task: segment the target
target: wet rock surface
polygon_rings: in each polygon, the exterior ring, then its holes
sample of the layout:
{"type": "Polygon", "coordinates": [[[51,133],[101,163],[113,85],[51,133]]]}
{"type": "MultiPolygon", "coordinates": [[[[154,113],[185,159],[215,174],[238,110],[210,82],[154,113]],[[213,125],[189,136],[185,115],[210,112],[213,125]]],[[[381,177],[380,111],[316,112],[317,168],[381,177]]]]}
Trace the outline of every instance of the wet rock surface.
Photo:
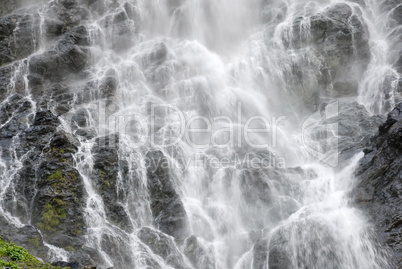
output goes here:
{"type": "MultiPolygon", "coordinates": [[[[304,220],[302,225],[295,223],[288,223],[274,232],[269,242],[263,241],[257,243],[254,249],[261,255],[257,256],[260,263],[265,260],[269,264],[269,268],[278,269],[289,269],[299,266],[307,268],[317,266],[317,268],[326,268],[335,269],[339,267],[345,267],[349,266],[342,262],[342,254],[333,251],[335,245],[342,245],[341,239],[333,235],[329,227],[323,223],[308,217],[304,220]],[[316,246],[320,246],[318,251],[312,251],[316,246]],[[336,260],[338,264],[327,262],[332,260],[336,260]],[[269,249],[269,253],[264,253],[264,249],[269,249]],[[292,246],[296,248],[295,252],[291,251],[292,246]],[[320,258],[324,256],[324,260],[320,258]],[[291,252],[294,256],[290,255],[291,252]]],[[[352,267],[355,267],[358,262],[353,261],[352,267]]]]}
{"type": "Polygon", "coordinates": [[[376,227],[376,232],[379,242],[389,247],[393,255],[392,260],[397,269],[402,266],[402,247],[401,243],[402,223],[402,213],[401,209],[402,199],[402,116],[402,104],[399,104],[393,111],[388,114],[388,118],[379,128],[379,130],[370,143],[370,147],[365,149],[365,156],[361,161],[360,167],[356,173],[360,180],[353,193],[356,203],[369,217],[376,227]]]}
{"type": "MultiPolygon", "coordinates": [[[[2,136],[3,158],[10,160],[16,157],[20,158],[22,166],[14,177],[14,181],[18,188],[11,189],[5,201],[6,207],[12,212],[15,207],[14,214],[26,222],[32,223],[32,233],[27,235],[26,239],[13,236],[14,241],[25,245],[35,253],[39,252],[41,257],[47,256],[43,246],[43,239],[55,246],[71,251],[77,251],[83,247],[84,242],[82,238],[85,232],[85,226],[83,216],[83,209],[84,195],[82,178],[74,167],[73,155],[76,151],[79,142],[65,133],[56,129],[60,123],[57,117],[48,110],[39,111],[35,115],[31,114],[31,103],[17,95],[13,99],[18,100],[21,106],[13,106],[17,109],[12,112],[12,106],[7,107],[11,116],[1,130],[2,136]],[[18,149],[15,155],[8,149],[15,145],[18,149]],[[28,126],[27,121],[33,116],[32,123],[28,126]],[[38,228],[42,233],[34,235],[38,232],[38,228]],[[16,141],[15,136],[20,137],[16,141]],[[12,197],[18,197],[17,201],[12,197]]],[[[92,263],[88,255],[84,263],[92,263]]]]}
{"type": "Polygon", "coordinates": [[[43,242],[43,238],[40,231],[36,227],[29,225],[27,225],[21,228],[16,227],[8,224],[8,221],[1,217],[0,218],[0,224],[2,228],[0,232],[0,236],[4,239],[8,240],[12,242],[19,242],[20,245],[26,248],[31,250],[32,255],[40,257],[48,257],[48,250],[45,246],[43,242]]]}
{"type": "Polygon", "coordinates": [[[80,267],[78,263],[79,262],[67,262],[60,261],[52,263],[53,266],[68,267],[70,267],[72,269],[80,269],[80,267]]]}
{"type": "Polygon", "coordinates": [[[318,148],[326,149],[326,155],[334,154],[334,156],[339,154],[338,159],[334,166],[342,167],[356,154],[362,151],[372,136],[377,132],[378,128],[383,121],[385,117],[378,115],[371,115],[364,106],[359,104],[352,99],[344,98],[332,103],[324,103],[320,105],[319,109],[315,114],[319,120],[305,126],[305,137],[311,139],[305,142],[312,148],[318,151],[318,148]],[[313,144],[309,142],[314,141],[313,144]]]}
{"type": "Polygon", "coordinates": [[[199,239],[195,236],[189,236],[191,237],[187,238],[184,244],[184,253],[189,260],[191,261],[192,265],[196,268],[215,268],[216,264],[216,262],[212,254],[213,250],[210,249],[206,247],[201,244],[199,239]]]}
{"type": "Polygon", "coordinates": [[[379,3],[379,11],[387,14],[386,19],[385,26],[386,24],[386,29],[391,37],[390,52],[390,59],[393,63],[394,66],[398,71],[400,75],[402,72],[402,49],[398,45],[402,40],[402,33],[401,29],[402,21],[402,10],[401,1],[395,0],[384,0],[379,3]]]}
{"type": "Polygon", "coordinates": [[[287,218],[299,209],[299,205],[291,197],[290,192],[298,190],[300,181],[305,177],[310,178],[315,177],[309,171],[305,171],[300,168],[291,168],[287,169],[244,169],[241,173],[240,182],[241,192],[245,202],[243,210],[245,223],[250,230],[260,230],[269,229],[269,225],[273,225],[287,218]],[[274,193],[280,192],[283,199],[279,199],[274,193]]]}
{"type": "Polygon", "coordinates": [[[188,222],[187,215],[180,197],[175,188],[171,173],[168,168],[168,160],[161,151],[151,151],[146,155],[147,167],[148,188],[149,190],[151,202],[151,208],[155,223],[159,230],[167,234],[172,236],[177,240],[184,240],[188,234],[188,222]]]}
{"type": "Polygon", "coordinates": [[[12,62],[26,57],[33,53],[35,49],[37,37],[37,32],[38,18],[31,14],[26,14],[22,15],[11,15],[0,20],[0,66],[3,65],[8,64],[12,62]]]}
{"type": "Polygon", "coordinates": [[[74,162],[72,154],[76,153],[78,141],[64,133],[56,130],[59,124],[58,119],[49,111],[44,111],[36,114],[33,124],[21,135],[21,147],[28,151],[25,154],[24,168],[20,170],[21,185],[19,189],[27,200],[33,202],[32,222],[41,229],[47,240],[53,241],[58,247],[73,249],[82,247],[83,243],[79,238],[84,232],[83,211],[82,213],[83,199],[83,183],[80,176],[74,167],[74,162]],[[38,141],[38,137],[42,137],[43,141],[38,141]],[[67,237],[60,236],[65,234],[67,237]]]}
{"type": "MultiPolygon", "coordinates": [[[[268,253],[271,253],[270,257],[270,268],[275,268],[275,257],[273,257],[272,253],[274,253],[273,251],[269,252],[268,245],[268,240],[264,239],[260,240],[254,245],[253,250],[253,269],[262,269],[266,267],[266,265],[268,258],[268,253]]],[[[281,268],[283,267],[278,267],[281,268]]]]}
{"type": "Polygon", "coordinates": [[[101,138],[97,140],[95,147],[92,150],[94,157],[94,166],[93,179],[105,203],[106,215],[114,224],[126,230],[131,231],[133,227],[127,214],[123,206],[123,197],[124,199],[123,191],[118,186],[123,179],[119,179],[119,170],[121,178],[126,176],[124,169],[124,164],[119,159],[118,151],[119,151],[118,139],[115,144],[110,143],[113,140],[106,138],[101,138]]]}
{"type": "MultiPolygon", "coordinates": [[[[82,142],[92,140],[97,132],[89,127],[95,108],[73,109],[76,104],[84,105],[92,100],[105,100],[110,103],[116,98],[120,86],[127,87],[126,80],[138,75],[142,67],[147,94],[155,90],[160,98],[169,95],[166,87],[175,80],[181,81],[190,72],[198,84],[191,88],[187,82],[178,88],[178,95],[188,95],[192,103],[202,102],[202,109],[209,112],[213,97],[203,92],[210,86],[197,75],[198,69],[204,68],[202,56],[193,63],[187,54],[177,57],[181,52],[171,47],[172,40],[158,39],[146,48],[136,52],[136,67],[127,67],[127,77],[120,79],[115,67],[109,66],[102,74],[93,72],[92,67],[100,61],[90,53],[100,43],[115,53],[113,61],[118,61],[142,36],[138,34],[142,27],[136,1],[121,4],[117,1],[89,0],[64,0],[52,1],[39,10],[37,5],[45,1],[34,1],[23,8],[19,0],[3,0],[0,9],[0,124],[0,142],[1,156],[6,168],[18,171],[13,176],[14,187],[5,194],[3,208],[29,225],[21,227],[9,225],[10,221],[0,216],[1,235],[22,245],[44,259],[50,259],[45,242],[69,252],[69,261],[55,261],[54,265],[75,268],[95,268],[95,263],[104,264],[103,253],[116,258],[114,268],[124,268],[136,262],[129,249],[133,248],[131,235],[139,238],[138,252],[146,253],[144,264],[149,268],[162,268],[162,261],[174,268],[214,268],[218,266],[215,251],[209,242],[192,234],[181,193],[174,174],[166,164],[170,161],[161,150],[145,151],[147,169],[142,173],[128,175],[129,163],[123,161],[121,144],[104,137],[96,140],[94,146],[89,150],[93,159],[93,169],[90,179],[103,204],[107,229],[96,244],[102,251],[85,246],[87,231],[85,220],[87,196],[82,175],[78,172],[76,154],[82,142]],[[139,199],[149,199],[149,210],[133,204],[134,210],[124,203],[129,194],[139,199]],[[158,229],[145,227],[129,218],[135,214],[152,215],[148,224],[158,229]],[[61,125],[66,118],[71,119],[73,136],[62,129],[61,125]],[[135,191],[146,184],[147,193],[142,197],[135,191]],[[87,22],[98,17],[99,28],[87,22]]],[[[291,24],[292,38],[284,40],[285,46],[297,55],[288,78],[300,91],[296,93],[313,110],[324,110],[325,104],[320,107],[321,98],[356,96],[358,82],[365,70],[370,59],[367,28],[358,7],[339,2],[318,13],[295,19],[291,24]],[[311,54],[317,62],[313,74],[304,67],[310,64],[311,54]],[[309,22],[309,32],[304,32],[305,21],[309,22]],[[314,77],[312,82],[306,77],[314,77]]],[[[248,232],[231,251],[240,255],[248,249],[253,257],[253,268],[265,268],[268,262],[270,268],[279,269],[292,268],[286,249],[286,231],[268,242],[265,232],[297,211],[299,206],[295,200],[289,199],[291,190],[297,192],[302,179],[315,177],[308,171],[293,169],[245,169],[240,172],[239,194],[244,201],[241,209],[248,232]],[[280,189],[283,195],[280,199],[274,193],[280,189]]],[[[380,240],[394,250],[396,263],[401,266],[400,173],[400,112],[400,105],[381,127],[378,135],[374,138],[359,172],[362,181],[356,190],[357,203],[371,215],[379,230],[380,240]]],[[[323,125],[339,122],[339,149],[345,162],[365,145],[383,119],[379,116],[370,116],[364,108],[355,102],[340,102],[338,117],[321,121],[323,125]]],[[[264,11],[263,22],[282,22],[288,10],[281,3],[275,9],[264,11]]],[[[400,7],[391,1],[384,1],[383,8],[389,10],[392,28],[401,24],[400,7]]],[[[168,2],[168,13],[173,16],[186,1],[173,1],[168,2]]],[[[395,67],[401,69],[402,61],[396,56],[395,67]]],[[[231,233],[224,227],[219,227],[221,233],[231,233]]],[[[398,46],[400,39],[395,39],[393,48],[398,46]]],[[[305,253],[298,252],[301,262],[305,253]]],[[[317,128],[316,133],[323,133],[323,129],[317,128]]],[[[204,46],[197,48],[204,53],[204,46]]],[[[396,48],[395,55],[401,55],[396,48]]],[[[315,247],[312,239],[311,250],[315,247]]]]}
{"type": "MultiPolygon", "coordinates": [[[[71,108],[72,98],[70,90],[65,84],[52,84],[85,68],[88,57],[84,47],[89,45],[88,34],[84,26],[77,26],[82,17],[74,23],[63,22],[66,26],[58,35],[60,36],[53,48],[46,52],[27,59],[39,46],[39,17],[36,2],[12,13],[0,19],[0,97],[1,123],[0,132],[2,156],[7,166],[20,161],[21,167],[15,167],[16,172],[13,176],[15,187],[9,189],[4,202],[7,210],[20,218],[23,222],[32,224],[19,229],[11,225],[2,224],[4,236],[26,247],[41,258],[48,259],[48,248],[43,245],[44,241],[71,253],[72,257],[81,268],[94,264],[89,255],[83,252],[85,228],[83,212],[85,199],[83,181],[75,167],[73,156],[77,151],[80,142],[59,128],[61,122],[58,116],[67,112],[71,108]],[[26,86],[32,90],[32,96],[26,96],[26,86]],[[27,71],[27,81],[21,76],[27,71]],[[26,69],[29,61],[30,69],[26,69]]],[[[77,9],[77,1],[57,1],[57,5],[64,6],[58,11],[69,13],[65,16],[71,18],[77,9]]],[[[12,9],[17,1],[8,1],[12,9]]],[[[3,3],[0,12],[4,12],[3,3]]]]}
{"type": "Polygon", "coordinates": [[[49,38],[53,38],[61,35],[67,32],[80,24],[80,21],[86,19],[89,14],[87,10],[80,6],[78,4],[76,0],[62,0],[58,1],[52,2],[46,14],[45,25],[46,34],[49,38]]]}
{"type": "Polygon", "coordinates": [[[80,27],[70,33],[65,35],[63,39],[58,42],[55,47],[41,55],[36,55],[30,59],[29,69],[31,74],[42,77],[53,82],[57,82],[66,78],[69,74],[73,74],[83,70],[87,64],[88,58],[89,57],[88,52],[81,44],[86,44],[87,40],[87,33],[85,27],[80,27]]]}
{"type": "Polygon", "coordinates": [[[287,34],[283,38],[284,43],[294,54],[293,65],[291,68],[292,73],[288,76],[295,83],[297,100],[302,101],[303,105],[309,105],[313,110],[317,109],[323,97],[334,97],[357,96],[358,84],[368,66],[371,56],[369,42],[369,36],[366,24],[362,18],[360,9],[345,3],[337,3],[327,8],[323,12],[306,17],[300,17],[295,19],[287,34]],[[316,69],[315,79],[312,78],[311,70],[303,68],[309,65],[316,65],[316,69]]]}
{"type": "Polygon", "coordinates": [[[173,268],[182,269],[190,269],[190,267],[186,266],[183,255],[181,254],[174,241],[174,238],[172,238],[163,233],[157,231],[147,227],[142,227],[137,233],[137,235],[142,242],[152,249],[154,253],[162,257],[169,266],[170,264],[173,268]]]}

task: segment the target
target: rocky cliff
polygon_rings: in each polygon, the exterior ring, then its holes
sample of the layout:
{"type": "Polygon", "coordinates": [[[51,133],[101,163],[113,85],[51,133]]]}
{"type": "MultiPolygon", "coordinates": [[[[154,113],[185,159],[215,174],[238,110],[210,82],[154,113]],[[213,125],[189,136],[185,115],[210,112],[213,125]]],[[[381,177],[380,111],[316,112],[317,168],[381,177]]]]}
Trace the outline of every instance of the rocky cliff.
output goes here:
{"type": "Polygon", "coordinates": [[[402,147],[402,104],[399,104],[396,108],[389,113],[386,121],[380,125],[379,130],[370,143],[370,147],[365,149],[365,157],[361,160],[361,164],[356,173],[360,180],[357,185],[354,191],[354,195],[357,205],[365,211],[375,226],[375,233],[378,238],[380,243],[387,245],[392,252],[392,258],[397,268],[402,267],[402,249],[401,240],[402,218],[402,147]]]}
{"type": "MultiPolygon", "coordinates": [[[[389,14],[385,32],[393,36],[388,57],[393,59],[390,66],[395,72],[385,78],[380,88],[381,106],[364,106],[358,103],[363,80],[375,59],[363,0],[335,4],[320,1],[292,6],[284,1],[256,1],[241,7],[258,6],[258,29],[261,40],[242,40],[252,44],[246,54],[249,59],[225,66],[225,56],[233,51],[204,45],[220,41],[221,26],[244,18],[236,13],[223,20],[218,15],[227,11],[206,1],[192,9],[190,5],[200,1],[170,0],[160,6],[158,1],[78,0],[31,1],[1,0],[0,16],[0,237],[16,242],[47,262],[74,268],[169,268],[226,268],[285,269],[317,263],[322,268],[336,268],[345,255],[341,244],[325,224],[311,219],[286,229],[280,227],[284,221],[295,217],[295,213],[308,207],[309,184],[320,176],[311,167],[203,168],[186,171],[183,156],[190,151],[188,145],[166,148],[147,144],[132,151],[129,144],[138,137],[138,126],[125,126],[128,136],[110,135],[108,127],[117,122],[102,122],[100,111],[114,120],[128,112],[149,119],[153,103],[170,103],[178,106],[189,116],[198,113],[206,118],[236,110],[233,105],[239,100],[243,101],[245,115],[253,116],[269,107],[270,112],[296,116],[287,131],[301,128],[298,121],[314,112],[323,114],[329,102],[337,100],[339,112],[335,117],[321,119],[310,134],[316,145],[326,147],[328,125],[338,123],[339,170],[343,169],[354,156],[369,144],[356,175],[359,181],[352,194],[358,207],[366,213],[375,228],[379,243],[389,248],[395,266],[402,266],[401,160],[402,108],[401,103],[385,117],[381,112],[388,111],[400,99],[402,58],[400,48],[401,3],[394,0],[382,1],[379,12],[389,14]],[[291,240],[299,240],[295,251],[288,236],[290,229],[296,236],[291,240]],[[320,255],[313,251],[318,245],[324,249],[320,255]],[[162,28],[172,37],[162,37],[162,28]]],[[[278,162],[273,149],[258,150],[251,148],[212,149],[203,152],[202,160],[209,164],[214,158],[250,157],[278,162]]],[[[156,115],[156,141],[174,141],[178,119],[166,110],[156,115]]],[[[237,41],[240,29],[226,25],[228,43],[237,41]]],[[[293,148],[288,150],[295,160],[299,157],[293,148]]]]}

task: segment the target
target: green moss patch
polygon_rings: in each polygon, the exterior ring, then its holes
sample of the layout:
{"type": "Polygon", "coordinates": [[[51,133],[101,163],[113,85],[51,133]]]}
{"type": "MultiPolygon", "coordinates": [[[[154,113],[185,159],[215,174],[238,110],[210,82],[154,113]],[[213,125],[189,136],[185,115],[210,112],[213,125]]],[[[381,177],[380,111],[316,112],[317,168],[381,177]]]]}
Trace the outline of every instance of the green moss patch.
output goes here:
{"type": "Polygon", "coordinates": [[[37,225],[41,230],[48,231],[56,231],[60,223],[60,221],[66,218],[66,214],[64,208],[65,203],[62,200],[58,199],[54,199],[52,203],[56,205],[53,205],[50,203],[46,204],[44,207],[42,215],[41,220],[37,225]]]}
{"type": "MultiPolygon", "coordinates": [[[[33,268],[42,269],[60,269],[60,267],[56,267],[46,263],[42,263],[33,256],[25,249],[12,243],[8,242],[4,240],[0,236],[0,267],[9,267],[13,269],[29,269],[33,268]]],[[[70,267],[66,267],[66,269],[70,267]]]]}
{"type": "Polygon", "coordinates": [[[50,175],[48,178],[49,181],[55,180],[59,181],[57,180],[61,180],[63,179],[63,175],[61,171],[59,170],[57,170],[57,171],[50,175]]]}
{"type": "Polygon", "coordinates": [[[61,194],[65,190],[69,190],[73,196],[75,191],[76,191],[75,187],[73,187],[75,181],[76,183],[77,179],[77,175],[75,173],[71,172],[68,173],[64,172],[64,173],[59,170],[57,170],[47,178],[48,181],[52,183],[52,187],[53,187],[55,191],[61,194]]]}
{"type": "Polygon", "coordinates": [[[38,237],[32,237],[34,238],[30,238],[28,241],[29,244],[35,247],[38,247],[40,244],[40,238],[38,237]]]}

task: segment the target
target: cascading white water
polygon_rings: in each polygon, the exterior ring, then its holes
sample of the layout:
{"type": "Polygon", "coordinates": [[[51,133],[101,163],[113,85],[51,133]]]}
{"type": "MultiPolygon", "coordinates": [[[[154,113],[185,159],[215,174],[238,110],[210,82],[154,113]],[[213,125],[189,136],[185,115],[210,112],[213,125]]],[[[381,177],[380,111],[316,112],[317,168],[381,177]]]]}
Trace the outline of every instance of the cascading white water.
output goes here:
{"type": "MultiPolygon", "coordinates": [[[[185,238],[167,237],[171,248],[182,254],[181,268],[318,268],[343,268],[380,269],[388,267],[386,257],[370,239],[370,226],[358,210],[350,206],[347,193],[354,185],[354,171],[362,155],[355,155],[347,166],[336,169],[317,160],[306,151],[306,147],[322,147],[321,140],[303,128],[303,122],[317,107],[316,99],[323,101],[336,100],[335,81],[325,84],[323,66],[327,59],[308,46],[299,45],[312,38],[311,16],[325,11],[328,6],[345,2],[325,0],[320,1],[208,0],[116,0],[100,0],[89,6],[90,15],[86,26],[90,33],[92,58],[86,81],[73,84],[76,105],[63,120],[62,129],[73,134],[70,116],[81,109],[87,112],[88,129],[93,137],[80,137],[80,145],[74,157],[76,167],[83,179],[86,195],[85,221],[86,226],[85,246],[98,251],[97,260],[99,268],[177,268],[139,239],[141,227],[158,228],[153,219],[147,179],[149,165],[145,160],[149,151],[161,151],[166,156],[171,181],[182,202],[188,218],[188,231],[185,238]],[[118,148],[117,195],[129,221],[128,227],[121,227],[107,218],[105,202],[94,184],[94,151],[106,136],[106,147],[118,148]],[[99,96],[103,95],[101,81],[116,76],[118,85],[116,92],[99,102],[99,96]],[[195,263],[188,258],[185,239],[195,235],[200,249],[195,263]],[[252,158],[268,160],[270,165],[266,167],[252,165],[252,158]],[[245,129],[264,129],[269,123],[269,132],[253,132],[246,138],[245,129]],[[210,122],[210,132],[182,132],[191,129],[207,129],[210,122]],[[85,87],[89,102],[78,101],[85,87]],[[322,98],[314,95],[320,90],[327,92],[322,98]],[[294,27],[294,20],[299,20],[298,29],[294,27]],[[300,81],[293,75],[297,68],[300,81]],[[116,145],[111,145],[118,136],[116,145]]],[[[370,43],[372,57],[368,69],[359,80],[359,100],[370,112],[378,114],[388,112],[399,99],[395,84],[399,77],[390,64],[385,51],[389,44],[381,23],[383,16],[374,1],[368,1],[361,15],[359,5],[350,1],[351,13],[356,18],[364,17],[369,21],[370,43]],[[386,97],[377,95],[377,90],[386,80],[390,85],[386,97]],[[385,101],[377,108],[377,98],[385,101]]],[[[0,163],[1,181],[0,202],[4,200],[5,191],[12,187],[12,171],[20,168],[18,159],[11,169],[0,163]]],[[[0,214],[13,218],[4,208],[1,203],[0,214]]],[[[63,251],[56,259],[68,258],[63,251]]],[[[354,55],[360,48],[353,42],[354,55]]],[[[335,79],[329,70],[328,80],[335,79]]]]}
{"type": "Polygon", "coordinates": [[[371,112],[375,114],[383,113],[389,110],[401,101],[397,88],[400,75],[392,66],[397,56],[395,50],[395,44],[398,34],[397,34],[399,26],[396,26],[389,17],[393,10],[388,10],[384,7],[381,7],[381,1],[367,1],[370,8],[371,15],[367,21],[372,36],[371,41],[371,49],[373,58],[369,67],[366,75],[360,86],[360,91],[359,98],[362,103],[366,105],[367,109],[371,112]]]}

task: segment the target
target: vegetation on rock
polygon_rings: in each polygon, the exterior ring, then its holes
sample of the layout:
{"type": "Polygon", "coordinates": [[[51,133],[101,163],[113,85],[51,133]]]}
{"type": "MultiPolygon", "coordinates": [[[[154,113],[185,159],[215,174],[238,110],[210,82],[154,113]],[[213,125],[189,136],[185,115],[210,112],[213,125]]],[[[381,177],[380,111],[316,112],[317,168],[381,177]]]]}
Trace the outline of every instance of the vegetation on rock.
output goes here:
{"type": "MultiPolygon", "coordinates": [[[[0,238],[0,266],[7,267],[14,269],[28,269],[32,268],[45,269],[59,269],[62,267],[56,267],[46,263],[41,262],[33,256],[25,249],[12,243],[6,241],[0,238]]],[[[64,267],[65,269],[70,268],[68,267],[64,267]]]]}
{"type": "Polygon", "coordinates": [[[63,207],[65,203],[61,200],[57,199],[54,199],[54,201],[58,206],[56,207],[49,203],[44,206],[44,211],[41,220],[42,221],[37,224],[41,230],[50,231],[56,231],[59,224],[60,224],[60,220],[65,219],[66,215],[65,211],[63,207]]]}

